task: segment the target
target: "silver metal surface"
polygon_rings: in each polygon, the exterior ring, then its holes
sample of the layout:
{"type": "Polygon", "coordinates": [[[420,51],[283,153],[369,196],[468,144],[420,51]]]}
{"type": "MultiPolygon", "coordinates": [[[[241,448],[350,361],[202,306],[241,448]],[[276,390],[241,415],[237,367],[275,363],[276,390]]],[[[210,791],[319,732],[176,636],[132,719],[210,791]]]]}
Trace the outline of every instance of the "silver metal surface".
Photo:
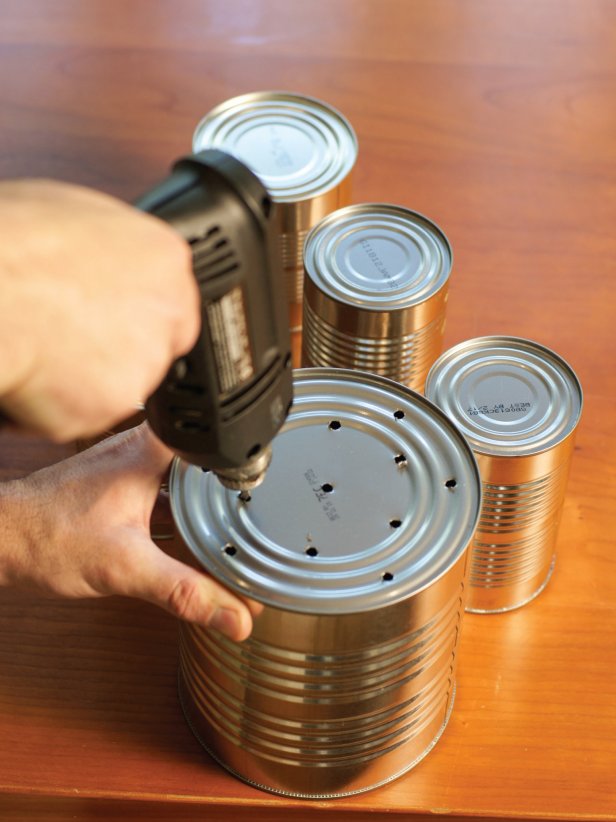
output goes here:
{"type": "MultiPolygon", "coordinates": [[[[201,723],[190,720],[194,710],[191,695],[186,686],[183,677],[179,675],[178,686],[180,702],[188,723],[197,739],[214,759],[224,768],[234,776],[256,788],[286,796],[304,799],[322,800],[333,799],[355,795],[365,792],[367,788],[362,787],[330,793],[325,792],[315,793],[308,795],[289,789],[273,789],[270,784],[264,783],[248,778],[243,774],[230,767],[228,763],[220,759],[216,751],[210,747],[200,728],[201,723]]],[[[456,686],[454,681],[443,722],[438,732],[431,742],[416,758],[406,762],[400,770],[394,773],[384,775],[381,781],[370,786],[370,790],[382,787],[399,778],[420,763],[431,751],[440,739],[448,724],[455,702],[456,686]]],[[[320,791],[327,791],[327,787],[323,786],[320,791]]]]}
{"type": "Polygon", "coordinates": [[[234,155],[251,168],[267,188],[277,205],[275,216],[277,222],[279,254],[287,285],[291,331],[297,333],[301,328],[301,305],[303,297],[303,244],[310,229],[328,213],[350,202],[351,178],[358,151],[357,138],[348,120],[337,110],[322,100],[286,91],[264,91],[232,98],[212,109],[198,124],[193,137],[193,149],[218,148],[234,155]]]}
{"type": "Polygon", "coordinates": [[[407,598],[433,583],[461,556],[472,535],[478,502],[475,461],[465,441],[447,419],[423,397],[373,375],[330,369],[297,371],[293,408],[273,444],[272,462],[262,485],[254,491],[248,505],[198,468],[176,460],[171,471],[170,488],[174,517],[181,535],[200,564],[225,585],[269,605],[307,613],[339,613],[372,610],[407,598]],[[392,576],[384,586],[384,575],[392,576]]]}
{"type": "Polygon", "coordinates": [[[273,462],[261,487],[243,500],[194,467],[175,461],[170,482],[172,504],[179,530],[200,567],[234,590],[265,603],[249,639],[238,645],[217,632],[182,624],[180,698],[191,727],[216,758],[240,778],[271,791],[308,798],[341,796],[374,788],[405,772],[429,752],[444,729],[452,704],[468,545],[480,510],[480,477],[471,451],[454,426],[432,404],[404,387],[374,375],[328,369],[313,369],[297,372],[294,409],[273,445],[273,462]]]}
{"type": "Polygon", "coordinates": [[[513,337],[484,337],[465,342],[445,352],[431,372],[426,387],[426,394],[461,427],[473,448],[487,454],[514,457],[540,453],[560,443],[575,429],[581,413],[582,393],[576,375],[567,363],[551,350],[532,341],[513,337]]]}
{"type": "Polygon", "coordinates": [[[387,376],[418,390],[422,389],[428,370],[440,353],[444,331],[448,285],[452,262],[451,248],[442,231],[426,217],[399,206],[379,203],[368,203],[340,209],[322,220],[309,234],[304,248],[305,288],[302,364],[310,366],[351,367],[387,376]]]}
{"type": "Polygon", "coordinates": [[[197,125],[193,138],[193,151],[216,147],[229,152],[248,165],[261,180],[276,202],[294,203],[319,196],[342,183],[352,170],[357,154],[357,139],[351,126],[344,116],[333,107],[318,99],[285,91],[264,91],[232,98],[212,109],[197,125]]]}
{"type": "Polygon", "coordinates": [[[486,337],[467,341],[445,352],[429,372],[425,392],[459,427],[473,448],[481,471],[483,496],[482,512],[473,542],[468,610],[484,613],[507,611],[529,602],[545,588],[554,564],[556,541],[573,448],[575,431],[582,411],[582,391],[576,376],[568,364],[552,351],[532,341],[511,337],[486,337]]]}
{"type": "Polygon", "coordinates": [[[438,227],[426,217],[403,207],[380,203],[365,203],[347,207],[328,216],[312,231],[305,249],[304,259],[307,270],[315,284],[330,297],[362,308],[383,309],[396,309],[412,307],[430,298],[446,284],[451,270],[452,254],[448,241],[438,227]]]}

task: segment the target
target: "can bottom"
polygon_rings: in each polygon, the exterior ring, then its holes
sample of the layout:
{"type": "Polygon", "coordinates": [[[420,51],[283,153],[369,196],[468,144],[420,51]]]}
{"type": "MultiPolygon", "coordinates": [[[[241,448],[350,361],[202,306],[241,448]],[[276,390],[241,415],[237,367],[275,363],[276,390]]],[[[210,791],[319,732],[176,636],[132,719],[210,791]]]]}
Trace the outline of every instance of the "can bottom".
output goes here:
{"type": "Polygon", "coordinates": [[[505,613],[522,607],[531,602],[541,594],[548,584],[552,576],[556,560],[556,555],[554,554],[551,561],[546,577],[537,589],[529,596],[513,604],[497,608],[482,608],[466,606],[465,611],[469,613],[480,614],[494,614],[505,613]]]}
{"type": "Polygon", "coordinates": [[[190,729],[197,740],[209,755],[223,768],[229,773],[243,782],[255,788],[275,794],[292,798],[318,800],[341,798],[355,795],[382,787],[399,778],[414,768],[430,753],[441,737],[449,721],[454,705],[456,693],[456,682],[452,683],[451,693],[448,702],[444,719],[437,733],[424,750],[409,763],[395,773],[375,783],[345,791],[326,793],[303,793],[284,789],[254,781],[238,772],[220,758],[208,745],[204,740],[202,735],[191,720],[189,707],[189,703],[184,694],[184,685],[181,670],[178,670],[178,688],[179,702],[186,721],[190,729]]]}

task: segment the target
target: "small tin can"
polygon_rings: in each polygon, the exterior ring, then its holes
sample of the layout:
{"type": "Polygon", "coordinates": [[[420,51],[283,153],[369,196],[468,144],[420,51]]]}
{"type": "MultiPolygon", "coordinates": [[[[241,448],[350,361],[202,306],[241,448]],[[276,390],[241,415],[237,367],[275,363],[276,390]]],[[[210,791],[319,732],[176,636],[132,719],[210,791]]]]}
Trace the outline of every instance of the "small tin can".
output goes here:
{"type": "Polygon", "coordinates": [[[307,232],[326,214],[350,202],[351,175],[357,156],[357,138],[349,122],[339,111],[323,101],[303,95],[282,91],[265,91],[243,95],[227,100],[210,111],[199,123],[193,136],[193,151],[217,147],[236,156],[256,173],[270,193],[276,204],[281,262],[286,276],[291,332],[301,332],[301,307],[303,292],[303,273],[302,250],[307,232]]]}
{"type": "Polygon", "coordinates": [[[236,644],[215,631],[186,623],[181,626],[180,696],[187,719],[204,746],[226,769],[259,788],[303,798],[328,798],[360,792],[388,782],[416,765],[431,749],[444,731],[452,706],[467,554],[480,509],[480,479],[471,448],[442,412],[418,394],[382,377],[345,370],[309,369],[296,371],[294,407],[273,445],[273,461],[264,482],[248,499],[223,488],[214,476],[176,460],[169,485],[176,524],[197,565],[229,588],[264,604],[249,640],[236,644]]]}
{"type": "Polygon", "coordinates": [[[469,340],[445,352],[430,371],[426,385],[426,396],[442,408],[467,438],[476,455],[482,477],[483,495],[482,512],[472,547],[467,610],[479,613],[503,612],[522,606],[536,597],[548,583],[554,565],[556,541],[576,431],[582,408],[582,390],[575,373],[561,357],[543,346],[526,339],[493,336],[469,340]]]}
{"type": "Polygon", "coordinates": [[[428,371],[442,350],[449,280],[452,263],[451,247],[443,232],[428,218],[402,207],[378,203],[352,205],[328,215],[309,233],[304,250],[305,284],[302,359],[303,366],[327,366],[358,369],[383,375],[421,392],[428,371]]]}

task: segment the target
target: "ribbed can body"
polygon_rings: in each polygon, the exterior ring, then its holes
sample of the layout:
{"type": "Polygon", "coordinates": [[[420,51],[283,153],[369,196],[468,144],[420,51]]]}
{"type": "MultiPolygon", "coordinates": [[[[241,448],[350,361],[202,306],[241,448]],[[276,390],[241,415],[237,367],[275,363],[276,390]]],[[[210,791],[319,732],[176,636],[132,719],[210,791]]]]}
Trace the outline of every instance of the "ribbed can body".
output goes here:
{"type": "Polygon", "coordinates": [[[315,798],[345,795],[378,786],[408,770],[425,756],[443,732],[453,703],[458,636],[463,610],[463,582],[465,558],[432,588],[411,601],[371,614],[313,616],[270,610],[258,620],[253,636],[242,644],[233,643],[216,633],[185,624],[181,630],[181,699],[190,725],[214,757],[248,782],[285,794],[315,798]]]}
{"type": "Polygon", "coordinates": [[[452,262],[451,249],[442,231],[424,216],[398,206],[375,203],[351,206],[333,213],[318,224],[308,236],[304,249],[305,287],[303,319],[302,362],[304,366],[324,366],[365,370],[393,379],[415,390],[422,390],[428,371],[441,352],[445,325],[449,278],[452,262]]]}
{"type": "Polygon", "coordinates": [[[264,91],[232,98],[215,107],[198,124],[193,137],[193,149],[218,148],[234,155],[244,162],[259,176],[275,203],[274,221],[277,228],[280,260],[285,276],[291,333],[298,335],[301,330],[301,312],[304,272],[302,255],[305,238],[310,229],[327,214],[349,203],[351,196],[351,178],[357,154],[357,140],[351,125],[341,113],[321,100],[285,91],[264,91]]]}
{"type": "Polygon", "coordinates": [[[278,240],[281,260],[287,286],[287,293],[291,309],[296,306],[300,307],[299,317],[301,329],[301,309],[304,291],[304,275],[303,252],[306,239],[313,227],[329,214],[349,204],[351,200],[352,180],[352,172],[349,170],[348,176],[332,189],[321,194],[313,196],[308,201],[278,202],[276,208],[276,222],[279,232],[278,240]]]}
{"type": "Polygon", "coordinates": [[[440,738],[453,705],[457,651],[464,608],[468,547],[480,511],[480,483],[477,465],[467,444],[436,407],[404,387],[373,375],[327,369],[297,371],[294,409],[274,444],[272,463],[263,485],[242,501],[199,470],[176,461],[169,485],[177,525],[197,564],[224,584],[264,604],[249,640],[237,645],[215,631],[188,624],[181,627],[180,693],[184,712],[196,735],[219,762],[245,781],[273,792],[307,798],[335,797],[364,791],[390,781],[417,764],[440,738]]]}
{"type": "Polygon", "coordinates": [[[547,585],[555,563],[557,537],[582,401],[581,388],[571,368],[552,351],[528,340],[493,337],[467,341],[445,353],[431,370],[425,393],[458,423],[474,450],[482,477],[482,510],[472,545],[467,610],[480,613],[503,612],[522,606],[536,597],[547,585]]]}
{"type": "Polygon", "coordinates": [[[573,442],[572,437],[552,454],[553,460],[541,471],[531,458],[526,458],[516,469],[517,481],[513,481],[510,465],[502,459],[495,459],[476,454],[483,480],[482,485],[483,502],[481,514],[472,547],[467,607],[470,612],[498,612],[519,607],[530,601],[542,591],[551,576],[556,554],[556,543],[569,472],[573,442]]]}
{"type": "Polygon", "coordinates": [[[376,336],[362,336],[362,318],[356,310],[351,309],[345,322],[339,316],[345,313],[345,307],[339,306],[329,312],[324,304],[328,298],[314,292],[313,284],[307,284],[303,315],[302,362],[303,367],[324,366],[355,369],[372,372],[400,382],[415,390],[422,390],[428,371],[442,351],[445,323],[446,289],[432,307],[437,310],[435,317],[419,328],[402,333],[394,331],[396,318],[391,315],[369,316],[376,336]],[[334,322],[327,322],[325,316],[330,316],[334,322]],[[348,332],[342,331],[340,326],[348,328],[348,332]]]}

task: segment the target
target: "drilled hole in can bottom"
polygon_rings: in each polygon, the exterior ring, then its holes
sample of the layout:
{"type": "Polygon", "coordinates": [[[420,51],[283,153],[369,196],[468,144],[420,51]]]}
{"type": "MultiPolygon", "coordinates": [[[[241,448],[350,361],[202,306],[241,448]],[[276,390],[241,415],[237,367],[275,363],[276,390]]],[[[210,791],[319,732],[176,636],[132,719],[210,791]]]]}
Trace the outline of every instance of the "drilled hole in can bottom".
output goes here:
{"type": "Polygon", "coordinates": [[[328,426],[330,430],[338,430],[342,427],[340,421],[336,420],[332,420],[329,424],[329,426],[328,426]]]}
{"type": "Polygon", "coordinates": [[[318,555],[318,549],[314,546],[310,546],[306,548],[305,552],[308,556],[313,557],[319,556],[318,555]]]}
{"type": "Polygon", "coordinates": [[[395,463],[400,466],[404,466],[407,465],[407,459],[405,455],[403,454],[397,454],[394,458],[395,463]]]}
{"type": "Polygon", "coordinates": [[[326,493],[332,493],[334,489],[333,485],[329,483],[325,483],[321,486],[321,490],[326,493]]]}
{"type": "Polygon", "coordinates": [[[402,523],[400,519],[391,519],[389,523],[390,527],[394,528],[398,528],[400,527],[402,523]]]}
{"type": "Polygon", "coordinates": [[[382,580],[386,582],[392,581],[394,579],[394,575],[393,574],[389,572],[385,572],[382,576],[382,580]]]}
{"type": "Polygon", "coordinates": [[[406,416],[405,415],[404,411],[400,410],[396,410],[393,415],[395,419],[399,420],[404,418],[406,416]]]}
{"type": "Polygon", "coordinates": [[[452,489],[456,487],[457,483],[456,479],[454,478],[450,478],[445,482],[445,486],[450,489],[452,489]]]}
{"type": "Polygon", "coordinates": [[[235,556],[237,552],[237,548],[234,545],[230,544],[226,544],[223,549],[225,553],[229,556],[235,556]]]}

